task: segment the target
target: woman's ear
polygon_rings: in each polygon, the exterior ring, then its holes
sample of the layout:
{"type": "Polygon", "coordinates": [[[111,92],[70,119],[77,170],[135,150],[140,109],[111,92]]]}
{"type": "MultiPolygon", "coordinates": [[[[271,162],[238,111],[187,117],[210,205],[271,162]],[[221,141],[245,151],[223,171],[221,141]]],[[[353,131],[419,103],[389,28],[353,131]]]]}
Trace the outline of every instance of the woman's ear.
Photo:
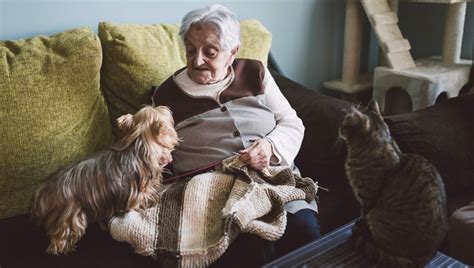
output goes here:
{"type": "Polygon", "coordinates": [[[132,129],[135,124],[134,120],[133,119],[133,115],[129,114],[127,114],[117,118],[117,122],[118,128],[124,131],[128,131],[128,130],[132,129]]]}
{"type": "Polygon", "coordinates": [[[231,54],[235,57],[239,51],[240,49],[240,45],[237,46],[231,50],[231,54]]]}
{"type": "Polygon", "coordinates": [[[237,46],[231,50],[231,53],[228,64],[229,66],[232,65],[240,49],[240,45],[237,46]]]}

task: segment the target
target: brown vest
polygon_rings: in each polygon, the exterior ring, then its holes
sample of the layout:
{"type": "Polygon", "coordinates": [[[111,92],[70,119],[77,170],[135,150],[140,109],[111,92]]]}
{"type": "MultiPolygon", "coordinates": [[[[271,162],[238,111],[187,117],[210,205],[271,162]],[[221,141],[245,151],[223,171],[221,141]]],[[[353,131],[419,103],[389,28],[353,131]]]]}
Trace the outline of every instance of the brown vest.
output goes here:
{"type": "MultiPolygon", "coordinates": [[[[186,94],[177,86],[172,77],[169,77],[162,85],[157,88],[153,86],[152,91],[153,101],[155,105],[162,105],[170,107],[173,113],[174,120],[176,124],[188,118],[219,107],[218,103],[211,99],[205,98],[194,98],[186,94]]],[[[265,68],[260,61],[248,59],[238,59],[234,61],[233,66],[235,77],[229,87],[222,92],[219,99],[222,104],[239,98],[251,96],[256,96],[264,93],[263,82],[265,72],[265,68]]],[[[176,75],[186,68],[182,68],[175,73],[176,75]]]]}

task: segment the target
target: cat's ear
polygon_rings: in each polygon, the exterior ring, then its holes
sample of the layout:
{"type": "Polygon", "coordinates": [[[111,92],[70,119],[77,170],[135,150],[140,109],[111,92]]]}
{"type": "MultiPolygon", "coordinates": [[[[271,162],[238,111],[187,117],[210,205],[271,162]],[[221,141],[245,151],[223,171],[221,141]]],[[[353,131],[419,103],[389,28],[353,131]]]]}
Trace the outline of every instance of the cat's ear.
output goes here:
{"type": "Polygon", "coordinates": [[[370,126],[369,125],[369,121],[367,117],[355,107],[351,106],[350,112],[348,112],[346,116],[345,116],[341,125],[339,129],[339,134],[341,138],[346,139],[354,133],[359,129],[368,130],[370,126]]]}
{"type": "Polygon", "coordinates": [[[377,102],[375,99],[371,99],[371,100],[368,105],[367,107],[367,111],[371,111],[375,112],[380,115],[381,115],[381,114],[378,103],[377,102]]]}

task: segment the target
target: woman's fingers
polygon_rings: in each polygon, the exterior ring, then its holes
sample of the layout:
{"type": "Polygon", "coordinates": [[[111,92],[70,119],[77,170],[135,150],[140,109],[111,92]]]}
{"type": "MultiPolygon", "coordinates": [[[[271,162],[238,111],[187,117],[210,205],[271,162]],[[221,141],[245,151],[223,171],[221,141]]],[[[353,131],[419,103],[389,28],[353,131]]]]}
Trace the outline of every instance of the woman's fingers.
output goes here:
{"type": "Polygon", "coordinates": [[[259,170],[260,170],[268,166],[266,163],[267,162],[262,161],[258,161],[260,162],[256,162],[249,164],[252,168],[259,170]]]}
{"type": "Polygon", "coordinates": [[[260,170],[268,166],[271,158],[272,152],[271,144],[265,139],[261,139],[256,141],[247,148],[239,151],[241,160],[250,166],[255,169],[260,170]]]}
{"type": "Polygon", "coordinates": [[[252,161],[256,158],[263,153],[261,147],[256,143],[252,144],[252,145],[245,149],[240,151],[242,161],[252,161]]]}
{"type": "Polygon", "coordinates": [[[255,142],[253,143],[248,147],[244,149],[239,151],[240,154],[244,154],[249,152],[255,148],[258,144],[259,143],[255,142]]]}

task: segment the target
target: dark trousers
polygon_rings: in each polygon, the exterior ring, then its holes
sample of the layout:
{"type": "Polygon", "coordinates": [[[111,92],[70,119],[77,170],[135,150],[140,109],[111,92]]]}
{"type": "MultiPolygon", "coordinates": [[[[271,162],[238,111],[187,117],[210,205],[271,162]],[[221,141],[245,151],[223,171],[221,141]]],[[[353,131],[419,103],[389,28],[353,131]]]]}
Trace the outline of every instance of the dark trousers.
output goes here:
{"type": "Polygon", "coordinates": [[[273,242],[265,240],[256,235],[248,234],[240,234],[223,255],[210,267],[259,267],[298,248],[319,238],[320,236],[320,227],[315,212],[309,209],[304,209],[292,214],[287,212],[287,226],[284,235],[278,240],[273,242]]]}

